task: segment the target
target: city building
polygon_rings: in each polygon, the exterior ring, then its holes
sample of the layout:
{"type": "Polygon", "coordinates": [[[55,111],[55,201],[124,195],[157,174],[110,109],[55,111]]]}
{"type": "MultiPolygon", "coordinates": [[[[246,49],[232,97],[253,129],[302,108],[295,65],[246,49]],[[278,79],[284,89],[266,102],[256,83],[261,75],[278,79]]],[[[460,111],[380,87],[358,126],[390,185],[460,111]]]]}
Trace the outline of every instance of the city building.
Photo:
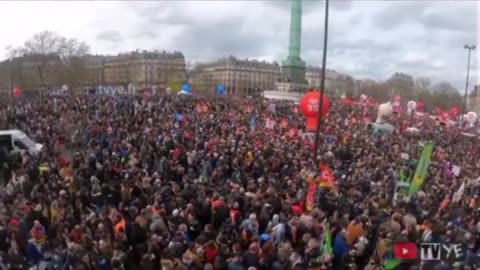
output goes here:
{"type": "MultiPolygon", "coordinates": [[[[354,78],[349,75],[337,72],[337,71],[326,69],[325,80],[325,90],[334,95],[340,95],[352,92],[353,93],[355,86],[354,78]]],[[[321,85],[322,71],[322,67],[308,66],[306,70],[306,79],[311,89],[312,88],[319,89],[321,85]]]]}
{"type": "Polygon", "coordinates": [[[11,92],[12,87],[16,86],[26,90],[35,89],[42,86],[60,85],[64,77],[62,77],[64,64],[58,55],[24,55],[26,56],[12,58],[0,63],[0,88],[2,92],[5,92],[4,88],[9,90],[6,92],[11,92]]]}
{"type": "Polygon", "coordinates": [[[106,57],[103,66],[103,79],[105,84],[110,84],[117,85],[131,83],[138,87],[151,87],[155,85],[166,85],[172,81],[184,83],[185,78],[186,68],[184,55],[180,52],[168,53],[164,51],[162,52],[137,51],[129,53],[121,54],[115,56],[106,57]]]}
{"type": "Polygon", "coordinates": [[[0,62],[0,96],[7,96],[11,95],[12,91],[12,62],[8,60],[0,62]]]}
{"type": "Polygon", "coordinates": [[[43,87],[44,89],[59,87],[65,84],[71,89],[82,89],[86,86],[105,85],[126,85],[131,83],[140,88],[156,86],[166,86],[169,82],[184,83],[186,74],[185,59],[182,53],[178,52],[171,53],[159,52],[136,51],[130,53],[120,54],[115,56],[89,55],[71,58],[66,63],[57,55],[27,55],[0,62],[0,95],[11,94],[13,86],[21,87],[22,92],[38,90],[43,87]]]}
{"type": "Polygon", "coordinates": [[[242,95],[254,95],[259,94],[264,90],[273,89],[276,81],[280,78],[281,74],[280,66],[277,62],[271,63],[265,61],[251,60],[247,59],[241,60],[231,56],[214,62],[198,64],[194,69],[193,73],[192,84],[194,90],[198,90],[204,93],[215,93],[217,85],[223,85],[229,94],[242,95]]]}
{"type": "Polygon", "coordinates": [[[85,74],[83,82],[84,85],[94,85],[103,84],[105,81],[105,65],[108,57],[101,55],[86,55],[81,58],[84,65],[85,74]]]}
{"type": "Polygon", "coordinates": [[[470,94],[468,97],[468,107],[467,105],[468,111],[473,111],[479,113],[480,113],[480,85],[476,85],[474,89],[470,94]]]}

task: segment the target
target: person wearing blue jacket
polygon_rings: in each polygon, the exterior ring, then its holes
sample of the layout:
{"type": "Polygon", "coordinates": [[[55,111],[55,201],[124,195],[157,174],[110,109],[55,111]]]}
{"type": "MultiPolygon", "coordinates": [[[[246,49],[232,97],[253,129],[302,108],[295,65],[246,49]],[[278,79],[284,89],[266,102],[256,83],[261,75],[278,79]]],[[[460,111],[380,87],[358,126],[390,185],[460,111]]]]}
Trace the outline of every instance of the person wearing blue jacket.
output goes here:
{"type": "Polygon", "coordinates": [[[346,232],[344,231],[340,231],[336,236],[334,242],[333,251],[334,257],[333,264],[335,269],[340,269],[342,265],[343,257],[348,254],[349,248],[346,242],[346,232]]]}

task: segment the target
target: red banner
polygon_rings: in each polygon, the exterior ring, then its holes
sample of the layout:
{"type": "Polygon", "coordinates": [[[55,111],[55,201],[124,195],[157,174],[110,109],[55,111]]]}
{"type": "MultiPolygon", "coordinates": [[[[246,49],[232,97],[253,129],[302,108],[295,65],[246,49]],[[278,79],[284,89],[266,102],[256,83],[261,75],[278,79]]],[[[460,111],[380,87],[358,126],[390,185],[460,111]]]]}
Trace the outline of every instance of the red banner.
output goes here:
{"type": "Polygon", "coordinates": [[[333,174],[328,166],[322,164],[321,167],[321,173],[320,177],[319,184],[321,187],[326,187],[334,189],[336,188],[335,182],[333,174]]]}
{"type": "Polygon", "coordinates": [[[315,195],[317,186],[315,182],[316,181],[310,180],[309,187],[306,200],[306,209],[307,211],[311,211],[313,208],[314,203],[315,199],[315,195]]]}

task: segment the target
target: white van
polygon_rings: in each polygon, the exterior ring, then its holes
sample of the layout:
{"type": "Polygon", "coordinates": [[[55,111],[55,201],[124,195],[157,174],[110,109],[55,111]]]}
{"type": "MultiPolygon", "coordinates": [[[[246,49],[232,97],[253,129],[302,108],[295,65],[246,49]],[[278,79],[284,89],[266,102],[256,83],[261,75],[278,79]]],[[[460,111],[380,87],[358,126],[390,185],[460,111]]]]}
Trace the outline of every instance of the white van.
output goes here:
{"type": "Polygon", "coordinates": [[[30,138],[23,132],[19,130],[2,130],[0,133],[0,150],[5,147],[8,152],[18,152],[23,153],[27,151],[33,155],[37,154],[42,151],[43,145],[35,142],[30,138]]]}

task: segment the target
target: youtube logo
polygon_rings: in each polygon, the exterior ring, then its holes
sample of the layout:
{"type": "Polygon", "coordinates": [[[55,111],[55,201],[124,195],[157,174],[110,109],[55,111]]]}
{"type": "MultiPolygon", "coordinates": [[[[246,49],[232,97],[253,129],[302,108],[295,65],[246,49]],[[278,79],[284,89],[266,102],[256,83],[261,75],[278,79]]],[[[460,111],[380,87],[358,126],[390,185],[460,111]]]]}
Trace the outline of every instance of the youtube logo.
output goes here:
{"type": "Polygon", "coordinates": [[[416,260],[417,258],[417,245],[414,243],[409,243],[405,242],[403,243],[395,243],[393,248],[394,258],[398,259],[399,260],[416,260]]]}

